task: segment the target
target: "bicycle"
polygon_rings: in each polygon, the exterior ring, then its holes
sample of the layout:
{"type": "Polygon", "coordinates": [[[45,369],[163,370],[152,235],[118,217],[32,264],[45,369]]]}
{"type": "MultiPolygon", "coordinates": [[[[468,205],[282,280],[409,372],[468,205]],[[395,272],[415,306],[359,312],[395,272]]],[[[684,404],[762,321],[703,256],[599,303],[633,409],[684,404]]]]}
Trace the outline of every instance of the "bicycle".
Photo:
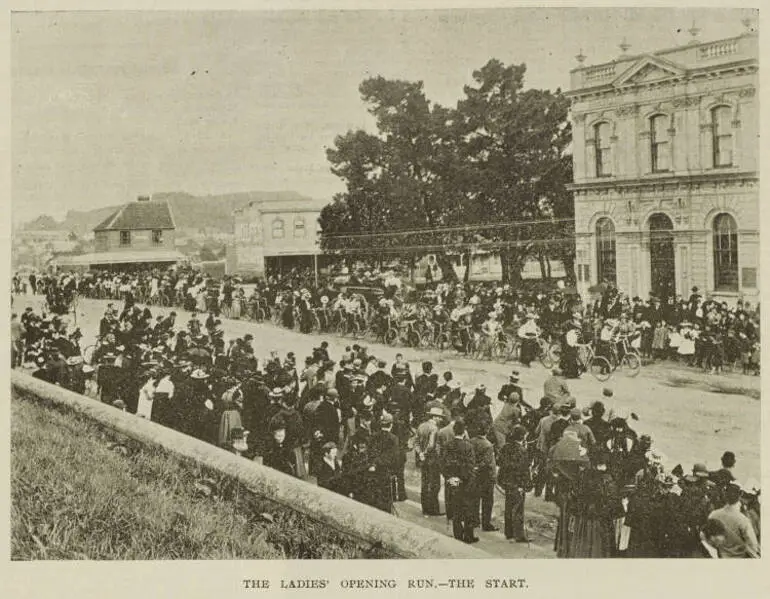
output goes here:
{"type": "Polygon", "coordinates": [[[576,344],[577,352],[578,364],[583,371],[590,372],[598,381],[603,382],[609,379],[613,370],[608,360],[601,356],[597,356],[592,343],[587,344],[576,344]]]}
{"type": "Polygon", "coordinates": [[[611,343],[608,361],[614,371],[620,368],[627,368],[629,377],[635,377],[639,374],[641,367],[641,358],[636,350],[630,347],[627,334],[619,337],[617,343],[611,343]],[[619,355],[618,344],[622,345],[622,357],[619,355]]]}
{"type": "Polygon", "coordinates": [[[399,341],[410,347],[418,347],[420,343],[420,336],[416,329],[414,320],[406,320],[397,323],[397,325],[391,324],[385,333],[384,338],[384,342],[392,346],[396,345],[399,341]]]}

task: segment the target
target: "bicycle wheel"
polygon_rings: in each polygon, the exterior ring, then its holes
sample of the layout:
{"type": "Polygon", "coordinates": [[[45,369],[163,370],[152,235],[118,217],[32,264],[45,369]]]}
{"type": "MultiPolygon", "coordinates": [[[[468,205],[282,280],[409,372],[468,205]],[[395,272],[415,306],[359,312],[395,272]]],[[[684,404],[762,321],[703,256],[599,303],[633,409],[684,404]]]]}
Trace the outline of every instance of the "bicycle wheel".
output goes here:
{"type": "Polygon", "coordinates": [[[622,360],[622,366],[626,368],[628,376],[633,377],[637,376],[639,374],[641,367],[641,360],[639,356],[635,353],[630,352],[625,354],[622,360]]]}
{"type": "Polygon", "coordinates": [[[507,356],[508,360],[519,361],[520,359],[520,354],[521,346],[519,342],[516,338],[511,337],[508,342],[507,351],[507,356]]]}
{"type": "Polygon", "coordinates": [[[560,363],[561,359],[561,345],[558,343],[552,343],[547,350],[548,358],[552,365],[546,367],[551,368],[560,363]]]}
{"type": "Polygon", "coordinates": [[[491,348],[492,357],[496,360],[502,362],[506,362],[508,355],[508,349],[509,341],[506,337],[498,340],[494,342],[491,348]]]}
{"type": "Polygon", "coordinates": [[[550,351],[551,347],[550,348],[549,344],[542,338],[538,340],[538,358],[541,363],[545,368],[550,369],[554,366],[555,361],[550,351]]]}
{"type": "Polygon", "coordinates": [[[337,325],[336,330],[337,334],[341,336],[345,336],[347,332],[347,323],[345,319],[341,319],[337,325]]]}
{"type": "Polygon", "coordinates": [[[606,381],[610,378],[612,370],[609,362],[606,358],[599,356],[594,356],[591,361],[589,368],[591,373],[598,381],[602,382],[606,381]]]}
{"type": "Polygon", "coordinates": [[[389,328],[386,332],[384,336],[384,342],[389,345],[393,346],[397,343],[399,336],[398,331],[394,328],[389,328]]]}
{"type": "Polygon", "coordinates": [[[441,351],[447,350],[452,347],[451,339],[447,333],[442,332],[438,336],[436,340],[436,347],[441,351]]]}
{"type": "Polygon", "coordinates": [[[420,336],[415,330],[410,330],[407,334],[406,340],[409,347],[415,348],[419,346],[421,341],[420,336]]]}

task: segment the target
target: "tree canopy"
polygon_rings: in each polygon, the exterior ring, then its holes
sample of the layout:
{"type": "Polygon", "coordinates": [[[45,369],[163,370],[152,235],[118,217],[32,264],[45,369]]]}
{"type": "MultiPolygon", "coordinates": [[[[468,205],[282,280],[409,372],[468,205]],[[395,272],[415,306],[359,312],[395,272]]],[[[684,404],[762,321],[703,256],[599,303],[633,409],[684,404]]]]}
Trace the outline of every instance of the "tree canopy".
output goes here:
{"type": "Polygon", "coordinates": [[[364,81],[358,90],[377,124],[377,134],[357,130],[338,136],[327,154],[332,170],[347,186],[321,213],[322,247],[327,251],[371,257],[393,254],[414,258],[430,253],[435,254],[445,276],[454,276],[446,253],[490,249],[501,253],[504,281],[516,281],[527,258],[537,258],[544,264],[549,257],[563,260],[569,273],[572,269],[572,233],[573,203],[565,187],[572,179],[572,162],[567,150],[572,138],[567,116],[569,102],[560,91],[524,89],[525,66],[491,61],[473,73],[473,84],[466,86],[455,108],[444,107],[427,99],[422,83],[373,77],[364,81]]]}

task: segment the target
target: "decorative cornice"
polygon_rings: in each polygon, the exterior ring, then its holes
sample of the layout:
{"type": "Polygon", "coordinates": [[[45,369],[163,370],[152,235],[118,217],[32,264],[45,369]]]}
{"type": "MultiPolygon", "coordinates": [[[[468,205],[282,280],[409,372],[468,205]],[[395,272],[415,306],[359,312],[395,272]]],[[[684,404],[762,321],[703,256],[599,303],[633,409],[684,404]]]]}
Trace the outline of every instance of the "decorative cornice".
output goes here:
{"type": "Polygon", "coordinates": [[[567,189],[574,192],[601,191],[607,191],[614,190],[619,192],[621,188],[628,189],[660,187],[669,187],[676,188],[680,191],[687,187],[695,186],[699,188],[704,185],[712,185],[719,182],[740,184],[744,186],[749,183],[756,183],[759,179],[757,171],[750,171],[732,172],[720,170],[696,175],[679,175],[673,174],[665,177],[645,178],[638,178],[622,180],[594,180],[587,182],[567,184],[567,189]]]}
{"type": "Polygon", "coordinates": [[[619,117],[623,117],[631,115],[635,115],[638,114],[640,109],[638,104],[627,105],[621,106],[616,109],[616,113],[619,117]]]}
{"type": "Polygon", "coordinates": [[[674,99],[672,103],[674,108],[687,108],[697,106],[699,106],[701,101],[702,96],[686,96],[680,97],[674,99]]]}

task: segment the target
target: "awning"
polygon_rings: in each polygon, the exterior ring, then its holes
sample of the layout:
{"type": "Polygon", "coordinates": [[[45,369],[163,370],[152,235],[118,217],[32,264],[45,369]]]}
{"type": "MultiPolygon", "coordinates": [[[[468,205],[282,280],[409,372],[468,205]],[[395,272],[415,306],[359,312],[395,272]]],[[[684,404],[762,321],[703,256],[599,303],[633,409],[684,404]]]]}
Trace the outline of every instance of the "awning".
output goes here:
{"type": "Polygon", "coordinates": [[[73,256],[61,256],[54,259],[55,263],[61,266],[84,266],[93,265],[116,264],[149,263],[174,263],[180,261],[185,260],[185,256],[178,251],[170,250],[155,250],[151,251],[132,251],[98,252],[73,256]]]}

